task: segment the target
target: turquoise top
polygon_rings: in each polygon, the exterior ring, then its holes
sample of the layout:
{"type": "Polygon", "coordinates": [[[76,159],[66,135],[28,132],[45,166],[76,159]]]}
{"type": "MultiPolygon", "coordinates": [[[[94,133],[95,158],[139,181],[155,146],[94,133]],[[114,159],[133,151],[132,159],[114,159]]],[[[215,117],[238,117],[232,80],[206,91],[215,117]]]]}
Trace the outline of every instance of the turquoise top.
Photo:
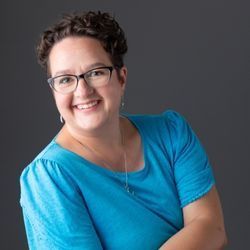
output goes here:
{"type": "Polygon", "coordinates": [[[94,250],[99,249],[118,250],[141,250],[152,250],[157,249],[166,241],[183,227],[183,217],[182,208],[192,202],[206,194],[214,184],[214,177],[205,152],[196,136],[183,117],[173,111],[167,111],[158,115],[125,115],[135,125],[139,132],[142,140],[145,166],[140,170],[128,173],[129,185],[135,194],[128,193],[124,188],[125,178],[125,172],[114,172],[90,162],[82,157],[60,146],[54,140],[24,169],[20,178],[21,186],[21,194],[20,203],[22,207],[29,248],[33,250],[52,249],[69,250],[94,250]]]}

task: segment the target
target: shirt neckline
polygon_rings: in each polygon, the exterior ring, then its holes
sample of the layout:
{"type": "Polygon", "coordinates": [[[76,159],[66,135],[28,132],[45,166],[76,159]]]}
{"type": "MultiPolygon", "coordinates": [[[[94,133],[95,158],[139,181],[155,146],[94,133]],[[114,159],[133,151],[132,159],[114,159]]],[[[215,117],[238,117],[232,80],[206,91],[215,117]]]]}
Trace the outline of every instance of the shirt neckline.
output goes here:
{"type": "MultiPolygon", "coordinates": [[[[143,167],[138,170],[127,172],[128,176],[133,177],[140,177],[144,176],[147,172],[148,170],[147,149],[147,145],[145,136],[143,130],[137,122],[133,119],[133,115],[125,114],[124,113],[120,116],[127,118],[137,130],[139,134],[141,140],[141,144],[143,157],[144,164],[143,167]]],[[[55,136],[52,141],[54,145],[55,145],[65,152],[76,158],[81,161],[83,161],[88,168],[94,169],[102,172],[112,176],[119,176],[124,177],[126,173],[124,172],[126,171],[113,171],[109,169],[102,167],[102,166],[90,161],[82,156],[70,150],[65,148],[56,142],[56,137],[58,136],[55,136]]]]}

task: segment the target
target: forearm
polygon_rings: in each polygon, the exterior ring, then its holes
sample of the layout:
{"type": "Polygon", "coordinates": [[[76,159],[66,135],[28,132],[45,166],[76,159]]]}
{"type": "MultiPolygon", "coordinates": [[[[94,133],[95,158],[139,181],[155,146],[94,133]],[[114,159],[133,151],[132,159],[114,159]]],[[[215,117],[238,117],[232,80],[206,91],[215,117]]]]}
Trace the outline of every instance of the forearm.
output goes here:
{"type": "Polygon", "coordinates": [[[201,250],[199,249],[206,250],[222,250],[226,243],[226,238],[224,230],[219,227],[220,226],[215,225],[210,221],[206,219],[197,219],[190,223],[177,233],[161,246],[160,250],[201,250]]]}

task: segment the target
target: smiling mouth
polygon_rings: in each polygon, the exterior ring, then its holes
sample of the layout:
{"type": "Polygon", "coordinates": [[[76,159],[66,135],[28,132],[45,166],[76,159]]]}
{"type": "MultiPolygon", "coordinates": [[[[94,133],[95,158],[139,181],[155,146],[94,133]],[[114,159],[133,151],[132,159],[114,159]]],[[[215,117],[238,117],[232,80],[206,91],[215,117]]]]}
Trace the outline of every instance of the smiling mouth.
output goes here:
{"type": "Polygon", "coordinates": [[[83,104],[75,105],[76,108],[80,110],[84,110],[89,109],[97,105],[100,101],[96,100],[85,104],[83,104]]]}

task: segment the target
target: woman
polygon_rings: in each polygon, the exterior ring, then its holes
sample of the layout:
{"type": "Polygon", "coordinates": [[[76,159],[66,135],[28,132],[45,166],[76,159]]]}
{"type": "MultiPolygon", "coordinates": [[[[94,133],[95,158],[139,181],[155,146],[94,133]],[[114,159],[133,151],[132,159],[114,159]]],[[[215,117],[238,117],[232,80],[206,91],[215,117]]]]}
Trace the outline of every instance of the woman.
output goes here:
{"type": "Polygon", "coordinates": [[[127,50],[127,46],[124,33],[115,20],[106,13],[94,12],[66,15],[57,23],[43,33],[38,48],[38,58],[40,63],[46,70],[49,77],[48,82],[52,90],[57,108],[64,124],[59,132],[46,148],[25,168],[21,176],[21,196],[20,203],[22,207],[28,241],[30,249],[180,249],[210,249],[222,249],[226,241],[223,219],[219,198],[215,187],[213,174],[206,155],[196,136],[183,117],[171,110],[158,115],[121,115],[119,111],[126,84],[127,69],[124,65],[123,58],[127,50]]]}

